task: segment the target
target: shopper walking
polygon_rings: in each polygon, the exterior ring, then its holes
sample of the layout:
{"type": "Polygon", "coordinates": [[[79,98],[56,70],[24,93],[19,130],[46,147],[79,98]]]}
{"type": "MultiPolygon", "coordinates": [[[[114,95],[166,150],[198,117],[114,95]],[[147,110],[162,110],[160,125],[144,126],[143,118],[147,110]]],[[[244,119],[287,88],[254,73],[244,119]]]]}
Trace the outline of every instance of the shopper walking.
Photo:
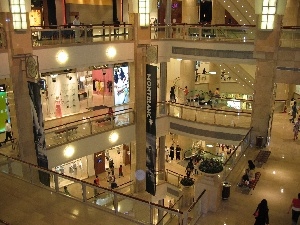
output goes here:
{"type": "MultiPolygon", "coordinates": [[[[98,186],[100,186],[100,182],[98,176],[97,174],[94,180],[94,184],[98,186]]],[[[97,197],[98,193],[97,189],[95,187],[94,192],[94,197],[97,197]]]]}
{"type": "Polygon", "coordinates": [[[180,146],[178,145],[177,144],[175,151],[176,149],[176,160],[180,160],[181,150],[180,146]]]}
{"type": "Polygon", "coordinates": [[[119,170],[119,179],[121,176],[124,177],[123,173],[123,169],[122,165],[120,165],[119,170]]]}
{"type": "Polygon", "coordinates": [[[170,157],[172,161],[174,158],[174,151],[175,149],[173,143],[170,148],[170,157]]]}
{"type": "Polygon", "coordinates": [[[289,213],[292,208],[292,224],[295,225],[297,224],[300,214],[300,193],[298,193],[298,199],[295,198],[293,199],[291,204],[287,213],[289,214],[289,213]]]}
{"type": "Polygon", "coordinates": [[[254,225],[269,225],[269,217],[268,213],[269,211],[266,198],[265,200],[264,198],[258,205],[256,210],[254,214],[256,220],[254,225]]]}
{"type": "Polygon", "coordinates": [[[100,181],[98,176],[97,174],[94,180],[94,184],[98,186],[100,186],[100,181]]]}
{"type": "Polygon", "coordinates": [[[297,112],[298,114],[297,103],[298,102],[294,101],[294,105],[292,106],[292,110],[291,115],[292,113],[292,119],[291,117],[290,122],[294,123],[294,120],[296,117],[297,112]]]}
{"type": "Polygon", "coordinates": [[[5,120],[5,134],[6,132],[5,144],[8,140],[8,137],[11,141],[13,139],[12,137],[12,133],[11,129],[12,131],[11,124],[7,121],[9,120],[5,120]]]}
{"type": "Polygon", "coordinates": [[[73,21],[73,25],[75,25],[75,42],[79,43],[80,41],[80,35],[81,37],[80,32],[81,34],[80,29],[79,25],[81,24],[79,20],[79,16],[77,15],[75,15],[75,19],[73,21]]]}
{"type": "Polygon", "coordinates": [[[294,125],[293,130],[294,136],[294,140],[298,139],[298,135],[300,127],[300,118],[299,116],[298,120],[294,125]]]}

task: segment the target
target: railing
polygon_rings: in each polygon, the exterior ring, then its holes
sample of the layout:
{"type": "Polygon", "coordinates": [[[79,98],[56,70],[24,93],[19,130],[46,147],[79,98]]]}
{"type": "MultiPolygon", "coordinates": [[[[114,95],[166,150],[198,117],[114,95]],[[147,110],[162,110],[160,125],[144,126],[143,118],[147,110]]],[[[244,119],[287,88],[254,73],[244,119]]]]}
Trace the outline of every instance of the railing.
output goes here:
{"type": "Polygon", "coordinates": [[[280,47],[297,48],[299,48],[300,46],[300,27],[293,27],[289,26],[287,27],[283,27],[282,31],[281,29],[280,43],[280,47]]]}
{"type": "Polygon", "coordinates": [[[0,27],[0,49],[5,49],[7,45],[6,36],[5,35],[5,31],[3,27],[0,27]]]}
{"type": "Polygon", "coordinates": [[[180,181],[185,175],[180,174],[174,171],[167,169],[166,170],[166,175],[165,179],[168,183],[173,185],[179,187],[181,186],[180,181]]]}
{"type": "Polygon", "coordinates": [[[244,112],[241,110],[225,110],[219,109],[205,108],[176,103],[170,103],[167,102],[163,103],[158,103],[158,116],[168,115],[168,116],[180,118],[185,120],[211,124],[217,125],[237,127],[249,128],[251,121],[251,112],[244,112]],[[165,109],[165,113],[161,113],[163,108],[165,109]]]}
{"type": "Polygon", "coordinates": [[[198,197],[192,204],[187,211],[187,216],[183,217],[186,218],[191,218],[191,220],[186,224],[192,225],[196,224],[196,223],[201,216],[202,209],[201,208],[202,202],[202,198],[206,191],[206,189],[204,189],[200,195],[198,197]]]}
{"type": "Polygon", "coordinates": [[[130,24],[123,24],[119,25],[111,24],[95,24],[91,25],[64,25],[45,27],[31,27],[32,39],[32,43],[33,47],[38,46],[54,45],[75,43],[77,42],[86,43],[99,42],[122,41],[126,40],[131,41],[133,40],[133,26],[130,24]],[[75,40],[75,31],[80,33],[80,38],[75,40]]]}
{"type": "Polygon", "coordinates": [[[242,156],[245,152],[249,146],[251,141],[251,132],[252,128],[250,128],[250,129],[241,141],[236,147],[233,151],[232,153],[224,163],[223,166],[224,167],[223,174],[223,180],[226,180],[229,175],[235,166],[239,161],[242,156]]]}
{"type": "MultiPolygon", "coordinates": [[[[167,212],[165,212],[162,217],[156,224],[158,225],[167,224],[171,224],[172,221],[174,217],[167,212]]],[[[175,204],[169,205],[169,208],[173,209],[178,210],[181,208],[183,196],[182,194],[174,203],[175,204]]],[[[158,215],[161,212],[157,212],[158,215]]]]}
{"type": "MultiPolygon", "coordinates": [[[[1,172],[45,189],[52,192],[63,195],[88,205],[92,205],[100,210],[104,210],[113,214],[116,216],[121,216],[130,220],[143,224],[157,224],[158,216],[155,212],[158,211],[162,212],[163,214],[168,213],[177,224],[182,224],[185,220],[181,211],[169,208],[146,201],[106,188],[97,186],[93,184],[46,169],[37,166],[14,158],[12,158],[0,153],[0,172],[1,172]],[[68,189],[67,187],[62,185],[62,183],[72,183],[72,188],[68,189]]],[[[162,225],[167,223],[159,223],[162,225]]]]}
{"type": "Polygon", "coordinates": [[[130,192],[132,189],[134,184],[135,184],[133,180],[131,180],[129,181],[119,185],[116,189],[115,187],[115,190],[124,194],[126,194],[130,193],[130,192]]]}
{"type": "Polygon", "coordinates": [[[85,118],[81,120],[74,121],[66,124],[45,129],[46,137],[47,148],[62,144],[71,141],[84,137],[99,133],[110,130],[120,127],[129,125],[134,123],[134,111],[130,108],[128,109],[120,110],[114,112],[113,116],[108,114],[107,113],[91,117],[85,118]]]}
{"type": "Polygon", "coordinates": [[[229,27],[227,26],[204,26],[197,24],[171,24],[169,25],[151,25],[151,39],[172,39],[195,40],[205,40],[228,41],[253,42],[254,42],[255,36],[255,32],[256,28],[252,26],[229,27]]]}

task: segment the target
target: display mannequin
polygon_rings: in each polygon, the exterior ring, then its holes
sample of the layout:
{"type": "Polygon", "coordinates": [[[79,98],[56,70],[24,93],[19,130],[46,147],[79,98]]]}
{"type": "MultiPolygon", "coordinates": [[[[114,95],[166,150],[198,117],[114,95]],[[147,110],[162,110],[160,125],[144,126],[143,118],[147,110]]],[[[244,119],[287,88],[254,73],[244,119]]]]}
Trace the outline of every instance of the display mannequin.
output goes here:
{"type": "Polygon", "coordinates": [[[60,98],[57,96],[56,95],[55,104],[55,114],[56,118],[60,118],[62,117],[61,104],[60,98]]]}

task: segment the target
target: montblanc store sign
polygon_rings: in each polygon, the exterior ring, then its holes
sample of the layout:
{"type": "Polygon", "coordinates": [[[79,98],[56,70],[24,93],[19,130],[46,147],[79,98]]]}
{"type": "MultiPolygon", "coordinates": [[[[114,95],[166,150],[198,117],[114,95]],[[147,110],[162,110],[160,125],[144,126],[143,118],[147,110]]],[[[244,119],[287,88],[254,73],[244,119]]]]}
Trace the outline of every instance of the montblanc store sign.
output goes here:
{"type": "Polygon", "coordinates": [[[157,67],[146,64],[146,69],[146,191],[151,194],[155,196],[156,188],[156,177],[155,173],[156,169],[156,117],[157,93],[157,67]]]}

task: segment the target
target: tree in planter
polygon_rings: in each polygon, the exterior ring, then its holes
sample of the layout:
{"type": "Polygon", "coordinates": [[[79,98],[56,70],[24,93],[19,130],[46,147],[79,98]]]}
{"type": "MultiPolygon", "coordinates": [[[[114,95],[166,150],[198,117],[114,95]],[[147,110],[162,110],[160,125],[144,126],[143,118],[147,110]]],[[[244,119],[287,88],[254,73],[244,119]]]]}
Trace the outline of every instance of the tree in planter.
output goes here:
{"type": "Polygon", "coordinates": [[[200,163],[199,168],[200,171],[205,173],[214,174],[219,173],[223,171],[223,164],[220,160],[212,158],[206,158],[200,163]]]}

